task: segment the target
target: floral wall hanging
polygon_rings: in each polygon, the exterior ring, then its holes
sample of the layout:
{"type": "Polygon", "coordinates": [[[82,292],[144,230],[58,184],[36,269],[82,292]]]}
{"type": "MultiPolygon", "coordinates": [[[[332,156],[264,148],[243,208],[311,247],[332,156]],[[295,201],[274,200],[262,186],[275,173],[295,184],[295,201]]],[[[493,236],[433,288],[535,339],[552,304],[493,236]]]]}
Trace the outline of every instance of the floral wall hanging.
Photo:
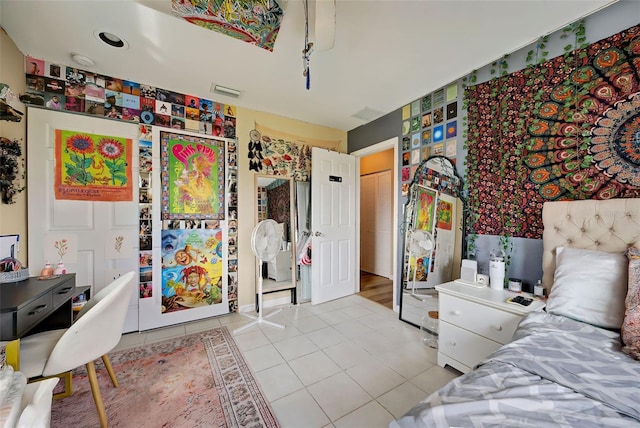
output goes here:
{"type": "Polygon", "coordinates": [[[116,201],[132,201],[133,197],[132,178],[132,139],[84,133],[66,130],[55,130],[55,198],[59,200],[116,201]]]}
{"type": "Polygon", "coordinates": [[[250,132],[250,140],[248,144],[250,170],[264,174],[293,177],[294,181],[309,181],[311,173],[311,147],[308,145],[298,144],[279,138],[272,138],[266,135],[262,135],[257,129],[250,132]]]}
{"type": "Polygon", "coordinates": [[[465,96],[468,107],[468,143],[467,170],[470,207],[474,214],[470,226],[474,233],[539,238],[542,234],[541,212],[544,201],[559,200],[626,198],[640,197],[640,151],[637,137],[640,127],[640,25],[577,50],[514,73],[466,89],[465,96]]]}

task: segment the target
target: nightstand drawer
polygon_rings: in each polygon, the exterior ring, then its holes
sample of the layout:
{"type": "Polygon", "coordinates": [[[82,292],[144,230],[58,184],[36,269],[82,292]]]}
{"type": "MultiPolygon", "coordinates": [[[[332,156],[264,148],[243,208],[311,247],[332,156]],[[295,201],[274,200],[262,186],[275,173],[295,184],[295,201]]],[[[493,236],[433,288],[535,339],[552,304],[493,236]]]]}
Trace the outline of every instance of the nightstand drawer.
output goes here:
{"type": "Polygon", "coordinates": [[[490,307],[478,303],[463,299],[440,293],[439,300],[440,320],[462,328],[502,344],[510,342],[520,320],[521,316],[490,307]]]}
{"type": "Polygon", "coordinates": [[[471,368],[472,368],[490,354],[502,346],[501,344],[477,335],[466,330],[455,326],[441,320],[439,327],[439,332],[438,351],[454,359],[471,368]]]}

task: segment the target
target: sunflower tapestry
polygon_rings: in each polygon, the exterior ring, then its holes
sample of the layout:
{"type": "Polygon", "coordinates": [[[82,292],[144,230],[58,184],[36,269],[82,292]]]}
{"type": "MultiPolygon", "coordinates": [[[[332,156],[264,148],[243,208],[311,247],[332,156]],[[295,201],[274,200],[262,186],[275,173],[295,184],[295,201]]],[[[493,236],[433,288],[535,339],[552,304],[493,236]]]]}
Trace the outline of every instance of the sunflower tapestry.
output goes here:
{"type": "Polygon", "coordinates": [[[468,143],[467,170],[470,208],[475,217],[471,219],[470,226],[475,233],[533,238],[542,237],[541,211],[544,201],[590,199],[629,198],[640,196],[640,145],[637,140],[640,130],[640,28],[636,26],[608,38],[545,62],[467,89],[465,95],[468,106],[468,143]]]}
{"type": "Polygon", "coordinates": [[[132,174],[132,140],[130,139],[64,130],[55,130],[55,198],[59,200],[112,201],[133,201],[132,174]]]}

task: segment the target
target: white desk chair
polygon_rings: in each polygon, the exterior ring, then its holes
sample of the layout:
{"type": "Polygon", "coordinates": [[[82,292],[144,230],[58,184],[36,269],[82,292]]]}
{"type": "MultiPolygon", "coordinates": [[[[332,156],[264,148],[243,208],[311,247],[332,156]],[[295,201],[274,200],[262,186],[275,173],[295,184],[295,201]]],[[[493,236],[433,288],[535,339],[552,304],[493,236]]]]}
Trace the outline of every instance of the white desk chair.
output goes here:
{"type": "MultiPolygon", "coordinates": [[[[86,305],[92,304],[70,328],[44,332],[28,336],[20,340],[20,355],[19,370],[25,373],[30,382],[37,381],[64,373],[82,365],[86,367],[101,426],[106,428],[107,424],[106,412],[102,400],[94,364],[94,360],[104,356],[116,346],[120,340],[127,311],[134,287],[132,281],[136,272],[130,272],[117,279],[105,289],[103,293],[98,293],[94,302],[89,301],[86,305]]],[[[115,377],[112,370],[108,369],[113,382],[115,377]]]]}

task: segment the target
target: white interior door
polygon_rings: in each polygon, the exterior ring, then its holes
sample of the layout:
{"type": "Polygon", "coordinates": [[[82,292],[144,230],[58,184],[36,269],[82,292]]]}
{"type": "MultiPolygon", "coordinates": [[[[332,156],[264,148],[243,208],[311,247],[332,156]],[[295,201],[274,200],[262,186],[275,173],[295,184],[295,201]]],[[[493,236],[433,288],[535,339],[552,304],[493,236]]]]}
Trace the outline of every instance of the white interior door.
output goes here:
{"type": "MultiPolygon", "coordinates": [[[[65,200],[56,200],[54,196],[54,145],[56,129],[132,138],[133,178],[138,176],[137,148],[138,128],[136,124],[113,121],[29,107],[27,128],[28,172],[28,231],[30,275],[38,275],[51,249],[45,247],[53,237],[68,238],[77,249],[72,258],[67,255],[62,257],[68,271],[76,274],[76,286],[90,285],[92,296],[117,277],[128,271],[138,271],[138,221],[137,182],[133,184],[134,194],[133,200],[128,202],[100,202],[65,200]],[[125,237],[125,248],[120,249],[123,257],[114,258],[107,247],[107,238],[115,234],[125,237]]],[[[138,293],[134,291],[123,331],[138,331],[138,293]]],[[[46,260],[54,264],[59,260],[46,260]]]]}
{"type": "Polygon", "coordinates": [[[312,151],[311,205],[312,261],[312,290],[311,303],[316,304],[353,294],[356,288],[356,273],[357,269],[356,256],[356,166],[355,157],[314,147],[312,151]]]}
{"type": "Polygon", "coordinates": [[[360,177],[361,184],[360,189],[360,266],[363,271],[391,279],[392,275],[392,246],[393,242],[392,225],[392,177],[390,171],[384,171],[360,177]]]}

